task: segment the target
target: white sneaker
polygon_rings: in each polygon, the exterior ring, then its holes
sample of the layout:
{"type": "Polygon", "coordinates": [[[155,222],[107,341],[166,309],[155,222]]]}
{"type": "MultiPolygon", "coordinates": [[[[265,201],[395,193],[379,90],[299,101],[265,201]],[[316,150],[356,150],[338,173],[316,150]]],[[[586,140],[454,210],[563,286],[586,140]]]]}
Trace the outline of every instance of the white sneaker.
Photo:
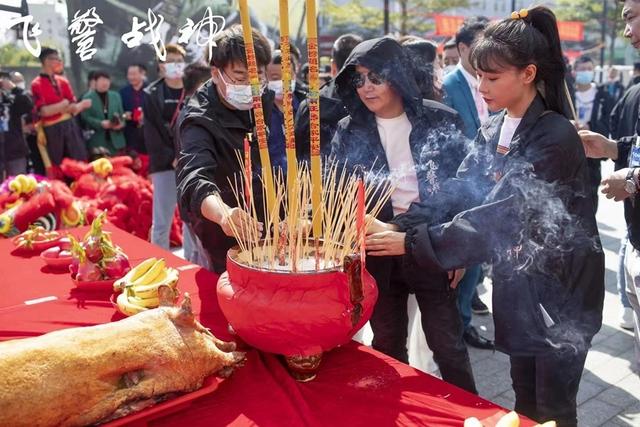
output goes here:
{"type": "Polygon", "coordinates": [[[624,307],[623,308],[621,312],[619,326],[624,329],[631,330],[635,329],[634,328],[633,312],[632,308],[624,307]]]}

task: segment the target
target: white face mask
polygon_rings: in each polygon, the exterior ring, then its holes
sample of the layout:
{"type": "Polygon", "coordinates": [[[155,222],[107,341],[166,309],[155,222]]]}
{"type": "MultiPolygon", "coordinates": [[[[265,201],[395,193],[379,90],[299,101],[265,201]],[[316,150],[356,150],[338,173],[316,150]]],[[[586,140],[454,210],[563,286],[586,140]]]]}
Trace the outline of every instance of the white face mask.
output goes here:
{"type": "Polygon", "coordinates": [[[218,68],[218,73],[220,77],[224,82],[226,86],[226,94],[224,97],[226,101],[236,109],[246,111],[251,109],[253,105],[253,99],[251,87],[250,85],[240,85],[232,84],[226,81],[218,68]]]}
{"type": "Polygon", "coordinates": [[[26,84],[23,80],[23,82],[16,83],[16,86],[22,90],[26,90],[26,84]]]}
{"type": "MultiPolygon", "coordinates": [[[[282,100],[284,95],[283,80],[274,80],[268,82],[268,88],[274,92],[275,92],[275,98],[278,100],[282,100]]],[[[290,90],[292,93],[295,89],[295,80],[292,80],[290,86],[290,90]]]]}
{"type": "Polygon", "coordinates": [[[176,63],[165,63],[165,77],[168,79],[179,79],[183,77],[184,73],[185,63],[183,62],[176,63]]]}
{"type": "Polygon", "coordinates": [[[449,65],[445,67],[444,66],[443,73],[445,76],[449,74],[454,71],[455,71],[456,67],[456,65],[449,65]]]}

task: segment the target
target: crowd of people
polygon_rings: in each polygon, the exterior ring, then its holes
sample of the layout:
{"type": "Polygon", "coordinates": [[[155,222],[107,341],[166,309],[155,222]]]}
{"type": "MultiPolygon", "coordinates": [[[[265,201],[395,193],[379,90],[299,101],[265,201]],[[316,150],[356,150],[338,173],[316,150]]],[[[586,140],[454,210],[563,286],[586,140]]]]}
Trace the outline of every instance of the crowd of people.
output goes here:
{"type": "MultiPolygon", "coordinates": [[[[555,16],[547,7],[534,7],[493,23],[482,17],[467,18],[452,39],[442,45],[416,36],[365,39],[353,33],[337,37],[331,53],[331,65],[320,93],[320,146],[323,157],[351,168],[379,166],[395,182],[392,197],[367,232],[367,268],[377,281],[379,296],[371,321],[374,348],[406,363],[409,320],[417,314],[406,307],[410,295],[415,295],[426,339],[443,379],[476,394],[476,387],[466,344],[509,354],[517,411],[539,421],[556,420],[560,426],[576,426],[576,397],[590,342],[601,326],[604,294],[604,257],[595,220],[599,187],[609,197],[624,201],[629,233],[621,245],[618,281],[621,303],[621,327],[638,330],[640,275],[640,209],[634,201],[639,186],[640,156],[638,109],[640,102],[640,63],[628,87],[623,86],[618,71],[611,66],[606,83],[596,84],[594,59],[582,55],[570,65],[562,51],[555,16]],[[489,313],[476,290],[487,274],[491,279],[496,342],[480,335],[472,324],[472,315],[489,313]],[[619,171],[602,180],[600,166],[602,159],[613,158],[619,171]]],[[[8,175],[41,170],[43,162],[34,146],[34,124],[43,127],[49,159],[54,168],[66,157],[77,159],[124,154],[148,156],[153,193],[152,243],[169,248],[169,228],[177,205],[183,223],[185,257],[218,273],[225,271],[226,251],[234,245],[233,229],[262,228],[237,203],[229,178],[243,173],[235,152],[242,150],[246,135],[255,133],[252,97],[242,27],[236,24],[219,33],[208,63],[188,63],[185,51],[178,45],[166,45],[167,59],[157,63],[160,78],[148,84],[144,65],[131,64],[126,71],[129,84],[116,93],[106,71],[91,72],[88,91],[78,99],[62,74],[62,60],[55,49],[42,49],[42,72],[27,89],[20,74],[2,74],[3,120],[2,174],[8,175]]],[[[273,167],[286,171],[282,54],[277,45],[253,29],[253,41],[268,132],[268,147],[273,167]]],[[[310,159],[307,69],[297,48],[292,47],[292,100],[298,161],[310,159]]],[[[625,37],[640,44],[640,1],[624,0],[625,37]]],[[[250,146],[254,170],[259,170],[260,158],[257,145],[250,146]]],[[[261,182],[254,179],[254,198],[262,198],[261,182]]]]}

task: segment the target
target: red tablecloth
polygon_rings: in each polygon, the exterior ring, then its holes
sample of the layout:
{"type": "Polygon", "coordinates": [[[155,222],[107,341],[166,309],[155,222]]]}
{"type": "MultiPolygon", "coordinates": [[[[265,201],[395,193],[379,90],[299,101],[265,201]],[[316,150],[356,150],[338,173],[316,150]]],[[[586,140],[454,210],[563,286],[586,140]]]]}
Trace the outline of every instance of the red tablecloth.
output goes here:
{"type": "MultiPolygon", "coordinates": [[[[386,426],[390,425],[461,426],[465,417],[476,416],[488,427],[507,412],[503,408],[399,362],[369,348],[353,342],[325,355],[320,372],[314,381],[303,384],[293,381],[276,356],[252,350],[248,352],[245,366],[237,370],[229,379],[222,381],[212,394],[198,398],[186,409],[153,421],[151,425],[166,426],[230,425],[289,426],[386,426]]],[[[122,318],[109,303],[110,292],[82,292],[75,288],[68,273],[50,272],[39,257],[21,257],[10,254],[13,248],[9,239],[0,241],[0,340],[34,336],[62,328],[100,324],[122,318]]],[[[194,308],[204,325],[210,327],[216,336],[228,340],[225,321],[218,307],[215,291],[217,276],[121,230],[107,226],[115,242],[125,250],[133,264],[152,256],[165,258],[168,265],[181,270],[179,288],[192,294],[194,308]]],[[[71,231],[78,237],[83,236],[85,228],[71,231]]],[[[522,426],[533,425],[529,420],[523,420],[522,426]]]]}

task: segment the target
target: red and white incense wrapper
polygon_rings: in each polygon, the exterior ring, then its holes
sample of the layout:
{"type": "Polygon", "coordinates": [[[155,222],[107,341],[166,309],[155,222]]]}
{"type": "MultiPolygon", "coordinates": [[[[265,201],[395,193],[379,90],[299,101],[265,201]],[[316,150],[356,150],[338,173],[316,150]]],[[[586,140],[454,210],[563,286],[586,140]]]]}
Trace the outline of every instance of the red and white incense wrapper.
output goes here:
{"type": "Polygon", "coordinates": [[[363,271],[365,267],[365,236],[366,232],[365,211],[365,190],[363,180],[362,178],[359,178],[357,182],[357,200],[356,223],[358,236],[358,240],[360,247],[360,251],[362,267],[363,271]]]}
{"type": "Polygon", "coordinates": [[[323,234],[322,180],[321,175],[320,140],[320,114],[319,93],[320,89],[319,72],[319,59],[316,5],[316,0],[306,0],[307,43],[309,70],[309,87],[308,100],[310,119],[310,158],[312,189],[312,222],[316,260],[316,269],[320,268],[320,249],[319,240],[323,234]]]}
{"type": "Polygon", "coordinates": [[[251,154],[251,150],[248,136],[244,138],[244,185],[245,197],[246,209],[249,214],[251,211],[252,189],[252,171],[251,154]]]}

